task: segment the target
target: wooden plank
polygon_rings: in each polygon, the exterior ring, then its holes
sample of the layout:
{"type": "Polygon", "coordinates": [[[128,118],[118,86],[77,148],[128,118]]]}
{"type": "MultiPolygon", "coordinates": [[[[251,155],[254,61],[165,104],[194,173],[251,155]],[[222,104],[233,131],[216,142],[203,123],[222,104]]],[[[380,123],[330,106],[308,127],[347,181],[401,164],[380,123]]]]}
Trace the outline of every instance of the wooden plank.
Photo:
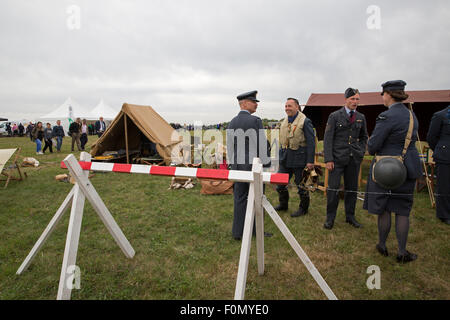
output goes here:
{"type": "Polygon", "coordinates": [[[360,165],[358,177],[358,188],[362,187],[361,186],[362,178],[362,166],[363,162],[361,162],[360,165]]]}
{"type": "Polygon", "coordinates": [[[120,228],[105,205],[95,189],[87,177],[81,175],[82,170],[77,161],[73,155],[69,155],[64,160],[64,162],[68,168],[71,174],[76,180],[83,192],[102,221],[113,238],[122,250],[126,257],[131,258],[135,255],[135,252],[131,245],[128,241],[120,228]]]}
{"type": "Polygon", "coordinates": [[[265,196],[263,196],[263,206],[279,229],[288,242],[306,267],[314,279],[325,294],[329,300],[337,300],[337,298],[332,291],[312,262],[303,250],[295,238],[279,216],[275,210],[265,196]]]}
{"type": "Polygon", "coordinates": [[[254,183],[250,183],[247,204],[246,214],[240,254],[239,264],[236,285],[234,300],[243,300],[245,295],[246,282],[248,269],[248,265],[251,246],[251,241],[253,224],[254,220],[254,201],[255,197],[254,190],[254,183]]]}
{"type": "MultiPolygon", "coordinates": [[[[85,196],[78,183],[74,187],[74,192],[70,217],[69,222],[64,254],[57,297],[57,300],[70,300],[72,288],[68,283],[72,278],[72,274],[67,271],[71,270],[76,264],[76,260],[78,248],[85,201],[85,196]]],[[[80,160],[83,161],[90,161],[90,156],[87,152],[82,152],[80,160]]],[[[89,171],[82,171],[81,168],[79,174],[87,178],[89,174],[89,171]]],[[[79,166],[78,161],[77,164],[79,166]]]]}
{"type": "MultiPolygon", "coordinates": [[[[19,172],[20,177],[21,181],[23,178],[22,173],[20,167],[17,162],[17,158],[15,162],[17,167],[17,168],[19,172]]],[[[21,148],[18,148],[17,154],[18,156],[21,152],[21,148]]]]}
{"type": "Polygon", "coordinates": [[[46,228],[37,241],[24,261],[19,268],[16,273],[19,275],[27,269],[36,255],[40,250],[55,228],[61,219],[62,217],[69,207],[72,201],[74,193],[75,185],[69,193],[49,223],[46,228]]]}
{"type": "Polygon", "coordinates": [[[260,159],[255,158],[253,162],[253,175],[254,183],[255,203],[256,235],[256,244],[257,258],[258,274],[263,276],[264,272],[264,231],[263,212],[262,199],[263,193],[262,170],[262,165],[260,159]]]}

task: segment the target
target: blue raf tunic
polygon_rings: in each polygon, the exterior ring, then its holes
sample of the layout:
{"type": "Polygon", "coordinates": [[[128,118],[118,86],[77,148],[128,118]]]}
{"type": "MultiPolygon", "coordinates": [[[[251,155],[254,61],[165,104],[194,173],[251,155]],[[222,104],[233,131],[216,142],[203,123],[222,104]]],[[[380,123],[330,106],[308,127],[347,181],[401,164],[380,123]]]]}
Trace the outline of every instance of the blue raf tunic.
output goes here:
{"type": "MultiPolygon", "coordinates": [[[[227,154],[232,170],[238,170],[251,171],[252,167],[253,157],[260,157],[264,167],[270,167],[270,146],[264,134],[262,122],[260,118],[252,115],[246,111],[240,111],[238,115],[232,119],[227,129],[227,154]],[[239,142],[241,139],[241,145],[239,142]]],[[[234,238],[242,238],[243,232],[249,187],[249,183],[239,182],[234,182],[234,215],[232,229],[232,234],[234,238]]]]}
{"type": "MultiPolygon", "coordinates": [[[[413,112],[414,127],[411,142],[407,150],[404,161],[407,171],[407,178],[403,185],[394,190],[387,190],[377,185],[372,179],[372,169],[375,161],[372,162],[369,172],[365,198],[363,206],[369,213],[376,214],[382,214],[385,212],[393,212],[399,215],[409,216],[413,202],[413,196],[416,179],[422,175],[421,165],[419,155],[415,145],[417,139],[418,121],[413,112]]],[[[368,141],[368,150],[371,155],[390,155],[394,156],[402,154],[409,125],[410,116],[409,111],[405,105],[401,103],[396,103],[390,106],[388,110],[380,114],[377,119],[375,128],[368,141]]]]}
{"type": "Polygon", "coordinates": [[[450,151],[450,105],[447,108],[435,113],[432,118],[427,136],[427,140],[431,149],[433,150],[433,158],[436,164],[436,181],[436,214],[438,218],[445,220],[450,220],[450,151]]]}

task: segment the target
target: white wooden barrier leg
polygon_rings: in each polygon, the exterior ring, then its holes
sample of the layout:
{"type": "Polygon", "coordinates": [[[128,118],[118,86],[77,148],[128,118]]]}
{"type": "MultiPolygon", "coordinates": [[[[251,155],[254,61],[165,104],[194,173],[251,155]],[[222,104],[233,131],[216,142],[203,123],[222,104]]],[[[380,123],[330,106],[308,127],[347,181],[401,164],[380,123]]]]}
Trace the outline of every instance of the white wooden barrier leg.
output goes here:
{"type": "Polygon", "coordinates": [[[244,299],[245,293],[247,275],[249,258],[250,253],[252,232],[254,220],[254,201],[255,197],[254,190],[254,182],[250,183],[248,196],[246,214],[243,233],[240,255],[238,271],[234,300],[240,300],[244,299]]]}
{"type": "Polygon", "coordinates": [[[136,253],[129,242],[105,205],[95,189],[87,177],[82,174],[83,171],[76,159],[71,153],[63,160],[72,175],[75,179],[80,188],[110,233],[125,255],[129,258],[133,258],[136,253]]]}
{"type": "Polygon", "coordinates": [[[71,204],[76,186],[74,186],[69,193],[51,220],[42,234],[33,247],[30,252],[21,265],[15,274],[19,275],[27,269],[36,255],[43,246],[46,241],[54,230],[56,226],[59,222],[64,214],[67,210],[71,204]]]}
{"type": "MultiPolygon", "coordinates": [[[[73,274],[75,271],[77,253],[82,220],[85,201],[85,196],[78,183],[74,186],[74,194],[73,198],[70,218],[69,222],[64,254],[57,297],[57,300],[70,300],[73,281],[73,274]]],[[[86,153],[82,153],[80,159],[82,161],[90,161],[90,155],[86,153]]],[[[87,178],[89,174],[89,171],[85,171],[80,174],[87,178]]]]}
{"type": "Polygon", "coordinates": [[[291,246],[308,270],[314,279],[318,284],[329,300],[337,300],[337,298],[334,294],[312,262],[303,250],[295,238],[284,223],[270,203],[264,195],[263,197],[263,206],[291,246]]]}
{"type": "Polygon", "coordinates": [[[253,162],[253,173],[255,193],[255,204],[256,236],[256,244],[257,258],[258,274],[263,276],[264,272],[264,236],[263,207],[262,203],[263,191],[262,170],[262,166],[261,162],[259,158],[255,158],[253,162]]]}
{"type": "Polygon", "coordinates": [[[246,284],[249,258],[251,246],[252,231],[255,218],[255,211],[258,215],[256,221],[257,254],[258,266],[259,275],[264,273],[264,228],[262,218],[263,209],[262,211],[262,166],[259,158],[254,158],[252,169],[254,180],[250,185],[248,195],[245,221],[241,248],[238,272],[234,300],[244,300],[246,284]]]}

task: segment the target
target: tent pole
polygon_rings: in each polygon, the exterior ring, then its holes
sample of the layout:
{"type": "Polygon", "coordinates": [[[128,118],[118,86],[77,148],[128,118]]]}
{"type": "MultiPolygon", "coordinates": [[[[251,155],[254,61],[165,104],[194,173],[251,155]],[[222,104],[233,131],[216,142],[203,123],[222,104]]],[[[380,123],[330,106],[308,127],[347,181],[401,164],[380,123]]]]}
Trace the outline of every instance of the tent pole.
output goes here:
{"type": "Polygon", "coordinates": [[[124,122],[125,138],[126,154],[127,165],[128,163],[129,165],[129,156],[128,145],[127,128],[127,116],[125,112],[124,114],[124,122]]]}

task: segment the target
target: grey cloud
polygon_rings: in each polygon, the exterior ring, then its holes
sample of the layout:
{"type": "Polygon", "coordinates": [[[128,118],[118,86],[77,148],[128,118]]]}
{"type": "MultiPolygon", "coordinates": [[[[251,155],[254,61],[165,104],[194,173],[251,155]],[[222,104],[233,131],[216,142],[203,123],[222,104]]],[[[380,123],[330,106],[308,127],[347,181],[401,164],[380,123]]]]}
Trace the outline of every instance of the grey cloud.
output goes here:
{"type": "Polygon", "coordinates": [[[257,114],[262,117],[279,118],[283,116],[283,106],[286,96],[296,96],[304,103],[312,92],[341,92],[350,85],[365,91],[379,90],[380,84],[386,80],[401,78],[408,82],[408,89],[447,89],[449,85],[449,1],[341,1],[198,1],[54,1],[46,0],[33,2],[3,0],[0,16],[0,114],[12,117],[16,114],[36,116],[46,113],[70,96],[81,104],[94,106],[101,97],[117,110],[125,102],[151,105],[171,122],[191,122],[198,120],[208,123],[230,120],[238,111],[235,96],[244,91],[258,89],[261,102],[257,114]],[[381,30],[367,30],[367,7],[373,4],[381,7],[381,30]],[[81,8],[81,29],[72,31],[67,28],[67,7],[74,4],[81,8]]]}

